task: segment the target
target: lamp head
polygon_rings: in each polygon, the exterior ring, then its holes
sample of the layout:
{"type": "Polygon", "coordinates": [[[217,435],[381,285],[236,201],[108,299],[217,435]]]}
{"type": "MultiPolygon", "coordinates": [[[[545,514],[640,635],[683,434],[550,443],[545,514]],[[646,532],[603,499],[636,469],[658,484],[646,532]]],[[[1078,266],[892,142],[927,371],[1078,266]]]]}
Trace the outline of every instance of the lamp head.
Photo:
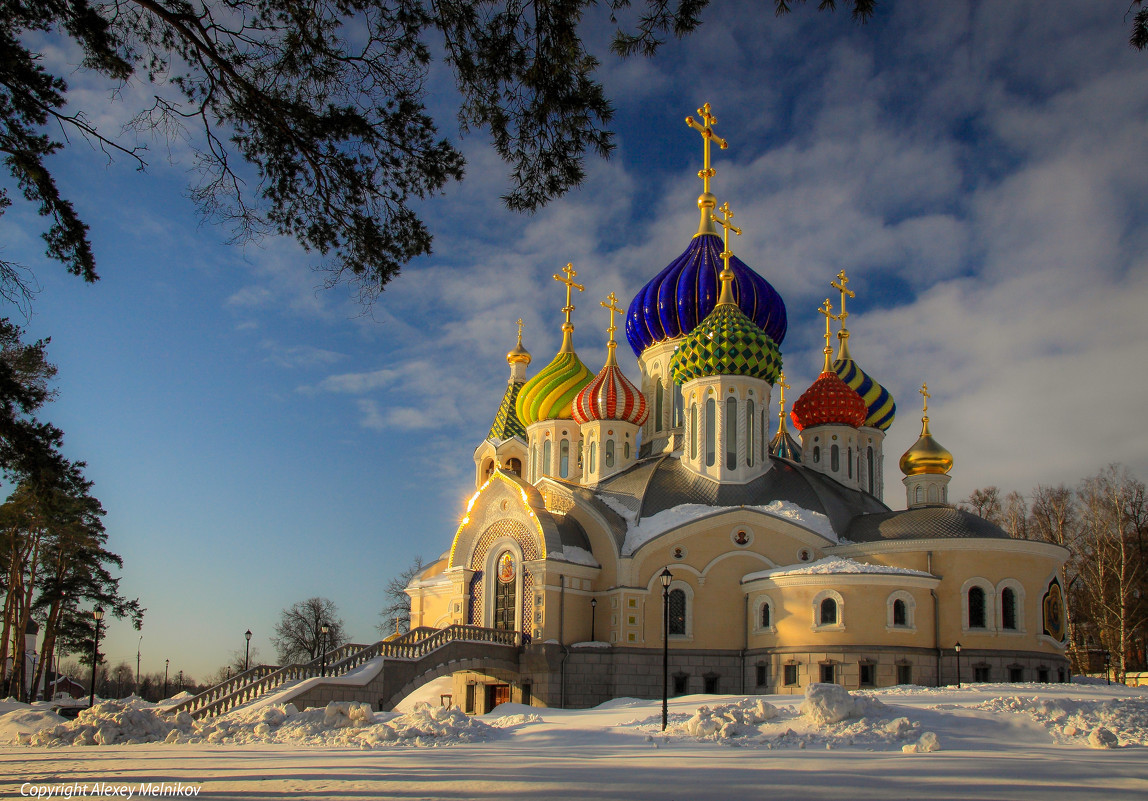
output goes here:
{"type": "Polygon", "coordinates": [[[596,608],[597,604],[597,602],[596,598],[592,598],[590,602],[592,608],[596,608]]]}
{"type": "Polygon", "coordinates": [[[327,634],[329,632],[329,628],[328,624],[324,623],[321,626],[321,631],[323,634],[327,634]]]}
{"type": "Polygon", "coordinates": [[[96,621],[102,620],[104,616],[104,610],[101,606],[97,606],[93,612],[93,616],[96,621]]]}
{"type": "Polygon", "coordinates": [[[954,648],[955,652],[959,654],[961,650],[962,646],[959,642],[956,642],[954,648]]]}
{"type": "Polygon", "coordinates": [[[673,578],[672,574],[666,566],[660,575],[660,577],[663,588],[668,588],[673,578]]]}
{"type": "Polygon", "coordinates": [[[252,637],[252,631],[248,630],[245,633],[245,637],[249,642],[252,637]]]}

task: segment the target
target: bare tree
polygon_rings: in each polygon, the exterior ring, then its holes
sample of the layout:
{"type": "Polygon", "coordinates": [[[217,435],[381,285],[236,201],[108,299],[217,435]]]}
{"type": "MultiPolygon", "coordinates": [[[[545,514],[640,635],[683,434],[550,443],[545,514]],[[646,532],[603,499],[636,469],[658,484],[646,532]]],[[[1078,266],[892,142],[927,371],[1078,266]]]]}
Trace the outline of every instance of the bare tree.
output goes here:
{"type": "Polygon", "coordinates": [[[387,604],[380,612],[382,622],[376,627],[382,637],[386,637],[393,633],[410,631],[411,599],[404,590],[410,583],[424,568],[422,556],[417,556],[414,562],[389,581],[385,588],[385,600],[387,604]]]}
{"type": "Polygon", "coordinates": [[[344,622],[338,615],[337,607],[330,599],[313,597],[283,610],[279,621],[275,626],[272,642],[277,651],[280,664],[311,661],[319,657],[321,650],[331,651],[345,643],[344,622]],[[322,628],[325,624],[329,631],[324,635],[322,628]]]}
{"type": "Polygon", "coordinates": [[[1016,491],[1011,491],[1006,496],[1002,516],[1002,526],[1012,539],[1029,539],[1029,510],[1024,496],[1016,491]]]}
{"type": "Polygon", "coordinates": [[[959,503],[959,508],[974,514],[998,525],[1002,524],[1002,508],[999,488],[995,486],[975,489],[970,495],[959,503]]]}

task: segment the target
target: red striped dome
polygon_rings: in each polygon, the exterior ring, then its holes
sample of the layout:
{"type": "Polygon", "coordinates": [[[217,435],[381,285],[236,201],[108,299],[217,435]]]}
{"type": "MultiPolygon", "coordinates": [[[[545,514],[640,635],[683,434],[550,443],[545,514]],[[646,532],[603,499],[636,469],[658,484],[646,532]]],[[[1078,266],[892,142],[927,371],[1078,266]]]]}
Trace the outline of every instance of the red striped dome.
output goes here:
{"type": "Polygon", "coordinates": [[[868,415],[868,408],[863,398],[843,381],[834,371],[821,372],[819,377],[793,405],[791,418],[798,431],[821,425],[847,425],[857,428],[863,425],[868,415]]]}
{"type": "Polygon", "coordinates": [[[611,358],[600,372],[582,389],[573,402],[572,415],[575,421],[580,424],[594,420],[618,420],[640,425],[646,420],[648,408],[645,397],[623,374],[611,358]]]}

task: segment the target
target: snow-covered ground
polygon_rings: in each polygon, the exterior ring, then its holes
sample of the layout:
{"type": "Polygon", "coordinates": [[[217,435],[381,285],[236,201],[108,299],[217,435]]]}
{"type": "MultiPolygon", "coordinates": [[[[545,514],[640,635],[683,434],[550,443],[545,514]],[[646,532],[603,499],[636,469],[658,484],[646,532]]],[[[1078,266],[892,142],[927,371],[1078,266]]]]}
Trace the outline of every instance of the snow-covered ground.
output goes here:
{"type": "Polygon", "coordinates": [[[425,687],[391,713],[376,713],[354,703],[300,711],[286,704],[260,703],[207,722],[169,716],[141,701],[105,702],[71,722],[56,717],[44,708],[0,701],[0,748],[0,796],[87,796],[146,792],[217,799],[318,798],[537,799],[541,798],[710,799],[1073,799],[1148,799],[1148,698],[1136,689],[1098,685],[992,684],[940,689],[905,687],[850,694],[835,686],[816,685],[804,696],[690,696],[671,700],[669,728],[661,733],[658,701],[619,699],[590,710],[540,709],[508,704],[479,719],[419,702],[438,701],[442,680],[425,687]]]}

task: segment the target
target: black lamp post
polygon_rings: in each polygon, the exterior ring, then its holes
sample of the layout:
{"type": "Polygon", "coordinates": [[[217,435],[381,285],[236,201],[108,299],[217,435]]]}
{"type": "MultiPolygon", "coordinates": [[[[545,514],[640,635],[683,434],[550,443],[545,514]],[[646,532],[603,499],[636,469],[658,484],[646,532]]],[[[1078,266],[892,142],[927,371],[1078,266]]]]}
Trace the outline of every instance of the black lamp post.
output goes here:
{"type": "Polygon", "coordinates": [[[954,647],[956,662],[956,668],[958,684],[958,689],[961,689],[960,660],[959,655],[962,647],[958,640],[954,647]]]}
{"type": "Polygon", "coordinates": [[[137,692],[140,682],[140,665],[141,661],[142,639],[143,635],[141,633],[137,645],[137,667],[135,685],[136,683],[137,692]]]}
{"type": "Polygon", "coordinates": [[[94,706],[94,693],[98,660],[98,642],[100,631],[100,623],[104,615],[104,611],[102,607],[98,606],[93,610],[94,626],[94,631],[92,657],[92,673],[90,691],[89,708],[94,706]]]}
{"type": "Polygon", "coordinates": [[[324,622],[320,628],[321,633],[320,644],[320,648],[322,656],[321,667],[321,676],[325,676],[326,656],[326,641],[328,636],[329,628],[328,624],[324,622]]]}
{"type": "Polygon", "coordinates": [[[1111,685],[1110,676],[1110,651],[1106,649],[1103,653],[1105,670],[1106,685],[1111,685]]]}
{"type": "Polygon", "coordinates": [[[252,633],[249,629],[245,633],[246,645],[244,669],[245,673],[249,668],[249,664],[250,642],[252,637],[252,633]]]}
{"type": "Polygon", "coordinates": [[[591,637],[591,641],[595,641],[595,634],[596,612],[597,601],[596,598],[592,598],[590,602],[592,610],[591,637]]]}
{"type": "Polygon", "coordinates": [[[178,675],[179,685],[180,692],[182,692],[184,688],[183,681],[183,672],[181,668],[178,675]]]}
{"type": "Polygon", "coordinates": [[[168,696],[168,687],[169,665],[170,660],[165,658],[165,673],[164,684],[163,697],[166,699],[168,696]]]}
{"type": "Polygon", "coordinates": [[[673,577],[667,566],[659,576],[663,587],[663,686],[662,709],[662,731],[666,730],[668,719],[668,636],[669,614],[668,604],[669,588],[673,577]]]}

